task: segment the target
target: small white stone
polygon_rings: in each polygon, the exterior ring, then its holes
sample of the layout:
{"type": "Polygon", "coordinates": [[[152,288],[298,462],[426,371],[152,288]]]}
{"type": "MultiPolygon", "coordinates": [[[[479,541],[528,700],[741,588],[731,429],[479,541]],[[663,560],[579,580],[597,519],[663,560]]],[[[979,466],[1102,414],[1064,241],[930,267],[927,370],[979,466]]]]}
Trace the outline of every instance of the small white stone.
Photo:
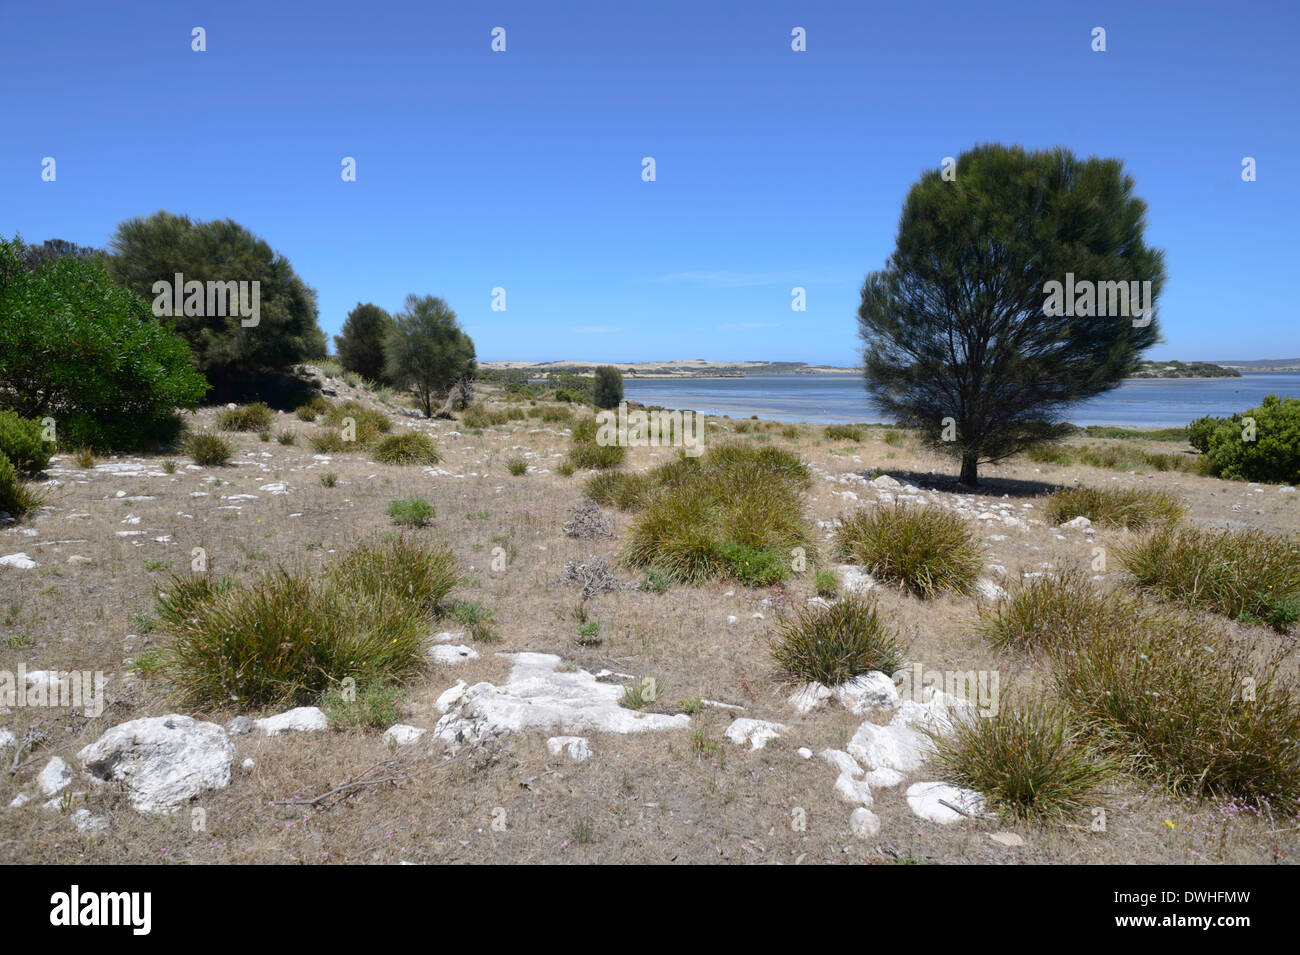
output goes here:
{"type": "Polygon", "coordinates": [[[418,740],[427,730],[404,724],[396,724],[388,729],[385,733],[383,739],[386,744],[390,743],[397,746],[403,746],[418,740]]]}
{"type": "Polygon", "coordinates": [[[781,733],[790,729],[786,725],[774,722],[744,718],[738,718],[731,723],[724,733],[734,744],[741,745],[748,742],[753,750],[763,749],[768,742],[779,737],[781,733]]]}
{"type": "Polygon", "coordinates": [[[881,832],[881,823],[878,817],[867,808],[857,808],[850,814],[850,827],[855,836],[866,839],[873,838],[881,832]]]}
{"type": "Polygon", "coordinates": [[[52,796],[58,793],[68,786],[72,780],[72,771],[65,761],[55,755],[46,765],[37,778],[37,783],[41,793],[47,796],[52,796]]]}
{"type": "Polygon", "coordinates": [[[559,755],[562,751],[567,750],[570,757],[576,762],[584,762],[590,755],[589,742],[585,737],[575,736],[550,737],[547,741],[548,751],[553,755],[559,755]]]}
{"type": "Polygon", "coordinates": [[[941,824],[949,824],[984,815],[986,801],[981,793],[940,782],[920,782],[909,786],[906,795],[909,806],[917,816],[941,824]],[[944,803],[959,807],[965,814],[954,810],[944,803]]]}
{"type": "Polygon", "coordinates": [[[317,707],[298,707],[278,715],[254,721],[254,725],[269,737],[289,732],[310,732],[327,730],[329,725],[328,719],[322,710],[317,707]]]}
{"type": "Polygon", "coordinates": [[[447,665],[461,663],[480,658],[479,654],[473,648],[462,645],[438,645],[430,648],[427,652],[428,657],[438,664],[447,665]]]}
{"type": "Polygon", "coordinates": [[[34,568],[38,566],[37,562],[31,559],[24,551],[0,557],[0,566],[7,566],[25,570],[34,568]]]}

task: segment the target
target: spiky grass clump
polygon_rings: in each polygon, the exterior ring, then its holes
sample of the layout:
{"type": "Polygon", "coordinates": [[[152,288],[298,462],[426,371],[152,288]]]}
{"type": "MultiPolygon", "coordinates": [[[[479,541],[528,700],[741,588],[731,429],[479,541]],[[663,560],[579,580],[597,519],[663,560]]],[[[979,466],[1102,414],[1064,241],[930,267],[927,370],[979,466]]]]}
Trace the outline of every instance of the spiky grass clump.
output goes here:
{"type": "Polygon", "coordinates": [[[626,456],[626,447],[615,443],[601,444],[598,439],[599,429],[594,418],[583,418],[576,421],[571,430],[571,444],[568,454],[568,460],[577,469],[608,469],[618,467],[626,456]]]}
{"type": "Polygon", "coordinates": [[[1284,634],[1300,619],[1300,542],[1259,530],[1223,531],[1165,527],[1152,532],[1132,546],[1120,549],[1119,558],[1139,586],[1164,597],[1249,622],[1262,621],[1284,634]]]}
{"type": "Polygon", "coordinates": [[[1174,496],[1161,491],[1146,489],[1101,489],[1078,487],[1058,491],[1048,498],[1045,505],[1047,518],[1053,524],[1061,524],[1080,515],[1099,525],[1122,527],[1132,530],[1177,522],[1185,515],[1186,509],[1174,496]]]}
{"type": "Polygon", "coordinates": [[[259,402],[220,411],[217,416],[218,426],[221,430],[238,432],[263,431],[269,428],[274,419],[274,411],[264,403],[259,402]]]}
{"type": "Polygon", "coordinates": [[[591,476],[584,484],[587,496],[606,506],[613,506],[623,510],[635,510],[644,506],[650,493],[655,485],[655,480],[647,473],[632,474],[615,471],[603,471],[591,476]]]}
{"type": "Polygon", "coordinates": [[[344,451],[353,449],[355,442],[345,443],[342,435],[338,430],[327,428],[319,428],[308,438],[312,448],[319,454],[339,453],[344,451]]]}
{"type": "Polygon", "coordinates": [[[1076,634],[1119,624],[1134,614],[1136,601],[1120,592],[1101,592],[1081,570],[1069,569],[1054,577],[1022,578],[1007,594],[992,605],[981,609],[977,629],[993,646],[1003,650],[1038,652],[1069,643],[1076,634]]]}
{"type": "Polygon", "coordinates": [[[386,512],[395,524],[413,527],[426,527],[435,513],[434,506],[422,498],[412,497],[391,501],[386,512]]]}
{"type": "Polygon", "coordinates": [[[506,461],[505,465],[509,473],[513,476],[521,476],[526,475],[528,468],[527,462],[521,458],[513,458],[506,461]]]}
{"type": "Polygon", "coordinates": [[[398,682],[422,667],[428,623],[456,581],[454,556],[449,551],[424,548],[400,538],[356,547],[322,574],[295,573],[280,567],[248,583],[219,585],[173,579],[166,594],[159,594],[159,613],[176,635],[165,667],[183,699],[191,705],[226,705],[232,700],[253,704],[307,703],[350,676],[360,685],[398,682]]]}
{"type": "Polygon", "coordinates": [[[426,435],[416,432],[407,432],[389,435],[376,442],[373,448],[373,454],[376,460],[386,463],[408,465],[414,464],[425,465],[437,464],[441,457],[433,440],[426,435]]]}
{"type": "Polygon", "coordinates": [[[636,485],[627,493],[639,511],[622,557],[632,567],[658,569],[679,583],[694,584],[713,578],[729,578],[754,587],[775,583],[789,575],[792,548],[812,549],[801,513],[800,489],[807,484],[807,470],[795,455],[778,448],[733,444],[713,446],[698,458],[683,456],[649,473],[646,487],[636,485]]]}
{"type": "Polygon", "coordinates": [[[194,432],[187,437],[184,446],[187,453],[192,457],[196,464],[204,466],[223,466],[227,464],[233,453],[229,443],[219,436],[214,434],[203,432],[194,432]]]}
{"type": "Polygon", "coordinates": [[[936,736],[934,756],[944,781],[984,793],[993,809],[1006,816],[1023,820],[1068,820],[1085,813],[1098,803],[1098,791],[1114,777],[1121,765],[1118,759],[1100,749],[1071,719],[1064,707],[1043,701],[1035,701],[1017,709],[1000,706],[992,715],[955,720],[950,733],[936,736]]]}
{"type": "Polygon", "coordinates": [[[389,433],[392,428],[391,419],[382,412],[368,407],[355,400],[329,405],[322,413],[326,422],[334,427],[345,428],[349,419],[354,424],[356,441],[361,444],[368,444],[380,435],[389,433]]]}
{"type": "Polygon", "coordinates": [[[895,505],[857,511],[845,517],[836,533],[835,541],[840,557],[859,563],[874,575],[898,582],[918,597],[931,598],[943,592],[968,593],[983,566],[982,551],[965,523],[958,517],[943,509],[927,507],[921,508],[895,505]]]}
{"type": "Polygon", "coordinates": [[[865,434],[861,428],[853,425],[831,425],[824,428],[824,435],[828,440],[837,441],[847,441],[860,443],[864,440],[865,434]]]}
{"type": "Polygon", "coordinates": [[[906,644],[889,631],[880,616],[874,603],[856,595],[847,595],[841,600],[828,606],[798,606],[793,617],[781,620],[770,652],[775,661],[793,682],[820,682],[827,686],[836,686],[864,673],[878,671],[891,675],[903,667],[906,660],[906,644]]]}
{"type": "Polygon", "coordinates": [[[19,518],[40,506],[43,501],[43,496],[33,491],[22,480],[6,454],[0,451],[0,509],[15,518],[19,518]]]}
{"type": "Polygon", "coordinates": [[[1139,771],[1166,782],[1173,790],[1205,797],[1239,798],[1288,813],[1300,810],[1300,689],[1281,672],[1282,653],[1260,662],[1248,648],[1200,620],[1166,611],[1148,610],[1117,625],[1095,627],[1052,652],[1052,676],[1058,696],[1103,739],[1128,756],[1139,771]]]}

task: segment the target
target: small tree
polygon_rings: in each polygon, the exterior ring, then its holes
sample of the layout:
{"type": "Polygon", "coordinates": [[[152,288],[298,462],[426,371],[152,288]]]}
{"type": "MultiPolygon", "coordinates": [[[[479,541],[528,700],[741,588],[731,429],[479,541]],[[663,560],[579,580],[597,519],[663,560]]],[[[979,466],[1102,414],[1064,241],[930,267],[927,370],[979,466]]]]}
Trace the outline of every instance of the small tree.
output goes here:
{"type": "Polygon", "coordinates": [[[595,371],[595,379],[593,389],[593,402],[599,409],[612,409],[617,407],[624,397],[623,377],[621,372],[613,366],[600,366],[595,371]]]}
{"type": "Polygon", "coordinates": [[[1070,404],[1116,387],[1139,366],[1141,352],[1159,340],[1154,315],[1113,314],[1129,307],[1129,283],[1149,282],[1152,304],[1164,283],[1163,253],[1143,243],[1145,203],[1133,195],[1134,183],[1115,159],[1078,160],[1064,149],[1035,152],[989,144],[960,155],[953,179],[936,170],[926,173],[908,194],[899,225],[896,249],[883,270],[868,275],[862,289],[859,316],[867,391],[901,424],[919,430],[928,444],[961,460],[960,482],[976,486],[978,463],[999,460],[1066,432],[1060,415],[1070,404]],[[1049,302],[1053,281],[1080,289],[1110,289],[1109,309],[1099,309],[1103,296],[1069,302],[1071,315],[1058,315],[1049,302]]]}
{"type": "Polygon", "coordinates": [[[420,400],[426,417],[431,417],[434,396],[446,393],[460,378],[472,375],[476,365],[474,344],[460,327],[456,315],[442,298],[412,294],[407,296],[404,310],[395,317],[394,324],[385,340],[385,374],[395,386],[411,388],[420,400]]]}
{"type": "Polygon", "coordinates": [[[335,336],[336,350],[342,367],[373,381],[382,381],[384,374],[384,342],[393,326],[393,318],[387,311],[371,303],[358,303],[345,320],[340,335],[335,336]]]}
{"type": "Polygon", "coordinates": [[[100,449],[126,449],[174,436],[178,426],[174,409],[196,407],[207,388],[184,341],[157,321],[144,298],[114,283],[100,258],[61,257],[48,261],[32,272],[25,268],[22,244],[0,239],[0,406],[29,419],[53,418],[60,447],[91,446],[100,449]]]}

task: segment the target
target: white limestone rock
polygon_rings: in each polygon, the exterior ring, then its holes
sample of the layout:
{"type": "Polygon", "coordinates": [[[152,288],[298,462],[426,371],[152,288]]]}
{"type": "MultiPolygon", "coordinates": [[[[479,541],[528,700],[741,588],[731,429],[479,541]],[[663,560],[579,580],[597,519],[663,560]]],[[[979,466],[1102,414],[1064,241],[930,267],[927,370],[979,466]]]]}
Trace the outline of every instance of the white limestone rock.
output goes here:
{"type": "Polygon", "coordinates": [[[397,746],[404,746],[416,741],[425,734],[427,730],[404,724],[395,724],[384,733],[383,742],[397,746]]]}
{"type": "Polygon", "coordinates": [[[764,748],[768,742],[779,737],[781,733],[790,729],[786,725],[769,721],[746,718],[738,718],[729,725],[725,732],[726,737],[737,745],[750,744],[751,751],[764,748]]]}
{"type": "Polygon", "coordinates": [[[311,732],[327,730],[329,726],[328,717],[317,707],[298,707],[278,715],[254,721],[254,726],[259,729],[268,737],[293,732],[311,732]]]}
{"type": "Polygon", "coordinates": [[[985,798],[980,793],[941,782],[917,782],[907,788],[906,796],[909,806],[916,816],[941,824],[949,824],[985,815],[985,798]],[[964,811],[960,813],[944,803],[948,803],[964,811]]]}
{"type": "Polygon", "coordinates": [[[847,593],[865,593],[878,585],[871,575],[860,567],[848,564],[835,566],[834,570],[840,582],[842,589],[847,593]]]}
{"type": "Polygon", "coordinates": [[[876,837],[881,832],[881,823],[878,817],[867,808],[857,808],[850,814],[850,828],[854,835],[860,838],[867,839],[876,837]]]}
{"type": "Polygon", "coordinates": [[[575,736],[550,737],[547,741],[548,751],[553,755],[557,755],[566,750],[571,758],[576,762],[584,762],[590,755],[589,742],[585,737],[575,736]]]}
{"type": "Polygon", "coordinates": [[[73,776],[72,771],[65,761],[56,756],[50,759],[37,778],[37,785],[43,795],[52,796],[60,792],[71,783],[73,776]]]}
{"type": "Polygon", "coordinates": [[[0,556],[0,566],[6,566],[24,570],[32,569],[38,566],[38,563],[32,559],[24,552],[0,556]]]}
{"type": "Polygon", "coordinates": [[[462,645],[451,645],[441,644],[428,648],[427,655],[434,663],[444,665],[452,665],[478,659],[479,655],[477,651],[470,647],[462,645]]]}

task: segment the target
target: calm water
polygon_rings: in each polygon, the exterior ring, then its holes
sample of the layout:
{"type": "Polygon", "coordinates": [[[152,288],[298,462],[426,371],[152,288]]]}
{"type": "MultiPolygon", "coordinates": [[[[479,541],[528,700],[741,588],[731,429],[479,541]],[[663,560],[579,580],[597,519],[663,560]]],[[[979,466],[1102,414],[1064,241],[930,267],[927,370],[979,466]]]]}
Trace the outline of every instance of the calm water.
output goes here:
{"type": "MultiPolygon", "coordinates": [[[[868,400],[859,375],[769,375],[716,379],[625,379],[625,395],[633,401],[711,414],[821,423],[890,421],[868,400]]],[[[1244,374],[1241,378],[1194,380],[1131,380],[1112,391],[1074,406],[1065,417],[1079,425],[1116,425],[1142,427],[1179,426],[1206,414],[1220,416],[1258,406],[1264,396],[1273,392],[1285,397],[1300,397],[1300,372],[1244,374]]]]}

